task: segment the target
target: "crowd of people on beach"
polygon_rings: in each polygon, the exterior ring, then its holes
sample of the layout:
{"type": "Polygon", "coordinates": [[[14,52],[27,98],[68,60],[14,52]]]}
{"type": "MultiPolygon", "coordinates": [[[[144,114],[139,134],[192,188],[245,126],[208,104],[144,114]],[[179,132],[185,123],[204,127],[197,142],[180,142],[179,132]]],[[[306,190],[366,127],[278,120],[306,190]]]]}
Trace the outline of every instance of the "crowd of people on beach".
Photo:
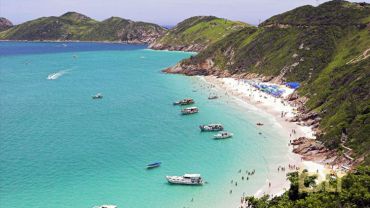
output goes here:
{"type": "MultiPolygon", "coordinates": [[[[241,180],[244,181],[244,180],[247,181],[251,178],[250,177],[254,175],[256,171],[255,170],[254,168],[252,171],[250,171],[246,170],[245,173],[247,175],[244,176],[244,175],[241,176],[241,180]]],[[[238,181],[236,180],[234,181],[233,179],[229,182],[233,185],[238,186],[238,181]]],[[[245,172],[243,171],[241,170],[243,169],[239,169],[238,173],[241,174],[242,174],[245,172]]],[[[232,192],[232,189],[230,189],[229,194],[232,194],[233,190],[232,192]]]]}
{"type": "MultiPolygon", "coordinates": [[[[293,164],[288,164],[288,169],[291,171],[296,171],[300,169],[297,165],[293,164]]],[[[277,169],[279,173],[281,170],[281,172],[285,172],[286,168],[285,166],[281,166],[279,165],[277,169]]]]}

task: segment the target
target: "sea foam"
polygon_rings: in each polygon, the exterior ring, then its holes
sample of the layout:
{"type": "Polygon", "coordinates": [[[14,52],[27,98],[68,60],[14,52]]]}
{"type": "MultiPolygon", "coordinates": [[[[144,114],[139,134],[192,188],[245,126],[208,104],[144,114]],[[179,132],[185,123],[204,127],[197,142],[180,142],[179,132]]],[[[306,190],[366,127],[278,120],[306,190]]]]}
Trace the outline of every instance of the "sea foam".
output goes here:
{"type": "Polygon", "coordinates": [[[55,80],[62,76],[70,71],[71,70],[62,70],[57,72],[56,72],[48,75],[47,78],[49,80],[55,80]]]}

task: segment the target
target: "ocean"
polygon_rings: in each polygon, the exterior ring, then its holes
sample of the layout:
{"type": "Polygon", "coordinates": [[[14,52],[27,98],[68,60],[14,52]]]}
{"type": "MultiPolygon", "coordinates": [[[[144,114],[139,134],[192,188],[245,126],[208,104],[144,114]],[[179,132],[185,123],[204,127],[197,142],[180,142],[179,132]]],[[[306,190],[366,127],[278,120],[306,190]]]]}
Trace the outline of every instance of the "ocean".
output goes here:
{"type": "Polygon", "coordinates": [[[103,204],[114,204],[121,208],[139,207],[143,208],[206,207],[222,208],[227,207],[237,207],[243,194],[252,195],[265,185],[268,178],[273,177],[275,168],[289,159],[286,135],[272,117],[250,106],[246,106],[214,89],[197,77],[163,74],[161,70],[172,65],[185,58],[190,57],[193,53],[148,50],[145,45],[136,45],[97,43],[0,42],[0,207],[29,208],[51,207],[55,208],[84,207],[88,208],[103,204]],[[207,183],[202,186],[169,185],[165,179],[165,175],[182,175],[186,173],[200,173],[207,183]],[[201,133],[198,126],[206,123],[222,123],[227,130],[234,133],[233,138],[225,140],[212,140],[213,133],[201,133]],[[175,101],[187,97],[194,98],[200,113],[187,116],[180,116],[181,107],[171,105],[175,101]],[[146,170],[146,165],[160,160],[163,166],[150,170],[146,170]],[[210,91],[218,93],[222,98],[214,100],[207,100],[210,91]],[[103,99],[93,101],[92,96],[102,92],[103,99]],[[247,180],[246,170],[257,172],[247,180]],[[255,122],[263,122],[265,126],[257,127],[255,122]]]}

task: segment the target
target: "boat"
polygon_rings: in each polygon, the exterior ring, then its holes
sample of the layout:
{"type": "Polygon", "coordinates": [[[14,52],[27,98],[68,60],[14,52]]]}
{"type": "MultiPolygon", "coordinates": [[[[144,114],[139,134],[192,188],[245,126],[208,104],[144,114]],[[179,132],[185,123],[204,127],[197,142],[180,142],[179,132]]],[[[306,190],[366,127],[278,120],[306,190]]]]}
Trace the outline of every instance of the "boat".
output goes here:
{"type": "Polygon", "coordinates": [[[196,107],[188,107],[190,108],[186,108],[182,110],[181,111],[182,115],[186,115],[198,113],[199,111],[200,110],[196,107]]]}
{"type": "Polygon", "coordinates": [[[166,176],[167,181],[172,184],[176,184],[191,185],[203,185],[203,180],[200,174],[185,174],[182,176],[166,176]]]}
{"type": "Polygon", "coordinates": [[[92,96],[93,99],[102,99],[103,97],[104,96],[100,93],[95,94],[97,95],[92,96]]]}
{"type": "Polygon", "coordinates": [[[199,126],[202,132],[203,131],[222,131],[224,129],[222,125],[223,124],[209,124],[207,125],[201,125],[199,126]]]}
{"type": "Polygon", "coordinates": [[[183,99],[173,103],[173,105],[187,105],[194,104],[195,103],[193,99],[191,98],[186,98],[184,99],[183,99]]]}
{"type": "Polygon", "coordinates": [[[47,79],[50,80],[54,80],[58,78],[59,77],[58,73],[55,73],[48,75],[47,79]]]}
{"type": "Polygon", "coordinates": [[[229,132],[224,131],[219,133],[215,135],[214,134],[214,139],[223,139],[230,138],[234,135],[233,134],[229,132]]]}
{"type": "Polygon", "coordinates": [[[217,95],[209,95],[208,99],[210,100],[215,99],[219,98],[218,97],[217,95]]]}
{"type": "Polygon", "coordinates": [[[152,163],[147,165],[147,169],[150,169],[158,167],[161,165],[161,162],[154,162],[156,163],[152,163]]]}
{"type": "Polygon", "coordinates": [[[259,122],[255,125],[262,126],[265,124],[259,122]]]}
{"type": "Polygon", "coordinates": [[[100,206],[96,206],[93,208],[119,208],[115,205],[101,205],[100,206]]]}

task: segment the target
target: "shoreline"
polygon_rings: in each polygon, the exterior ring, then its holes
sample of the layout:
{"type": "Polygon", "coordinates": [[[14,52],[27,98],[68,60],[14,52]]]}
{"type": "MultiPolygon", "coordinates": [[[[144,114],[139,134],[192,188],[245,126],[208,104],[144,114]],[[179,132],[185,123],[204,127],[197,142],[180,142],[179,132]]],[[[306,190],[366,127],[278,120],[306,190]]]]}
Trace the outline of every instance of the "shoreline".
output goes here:
{"type": "Polygon", "coordinates": [[[102,41],[84,40],[0,40],[0,42],[24,42],[43,43],[43,42],[50,43],[80,43],[78,42],[85,43],[102,43],[119,44],[123,44],[140,45],[145,45],[147,46],[151,43],[147,43],[143,42],[143,43],[138,42],[122,41],[102,41]]]}
{"type": "MultiPolygon", "coordinates": [[[[243,107],[248,109],[252,106],[272,117],[277,124],[280,125],[288,139],[286,140],[287,145],[294,139],[301,137],[307,137],[315,140],[315,132],[311,127],[298,125],[297,122],[290,122],[289,119],[293,118],[298,112],[295,107],[284,101],[284,98],[290,95],[295,90],[284,89],[287,91],[283,96],[283,98],[277,98],[256,89],[251,85],[242,81],[254,81],[252,80],[240,80],[233,78],[218,78],[215,76],[196,76],[202,81],[217,89],[217,91],[237,100],[243,107]],[[284,116],[282,116],[282,112],[284,112],[284,116]]],[[[315,167],[319,167],[320,175],[321,175],[328,170],[323,165],[317,162],[308,160],[303,160],[302,156],[293,152],[293,145],[289,145],[288,153],[290,160],[286,162],[283,178],[281,176],[282,172],[278,175],[273,173],[271,178],[266,178],[266,184],[257,190],[254,195],[256,197],[260,197],[266,194],[273,196],[277,196],[282,195],[285,191],[289,189],[290,182],[286,180],[285,174],[300,169],[316,170],[315,167]],[[289,164],[295,167],[293,168],[288,168],[289,164]],[[269,187],[269,183],[271,183],[271,187],[269,187]]],[[[279,171],[275,170],[277,174],[279,171]]]]}

